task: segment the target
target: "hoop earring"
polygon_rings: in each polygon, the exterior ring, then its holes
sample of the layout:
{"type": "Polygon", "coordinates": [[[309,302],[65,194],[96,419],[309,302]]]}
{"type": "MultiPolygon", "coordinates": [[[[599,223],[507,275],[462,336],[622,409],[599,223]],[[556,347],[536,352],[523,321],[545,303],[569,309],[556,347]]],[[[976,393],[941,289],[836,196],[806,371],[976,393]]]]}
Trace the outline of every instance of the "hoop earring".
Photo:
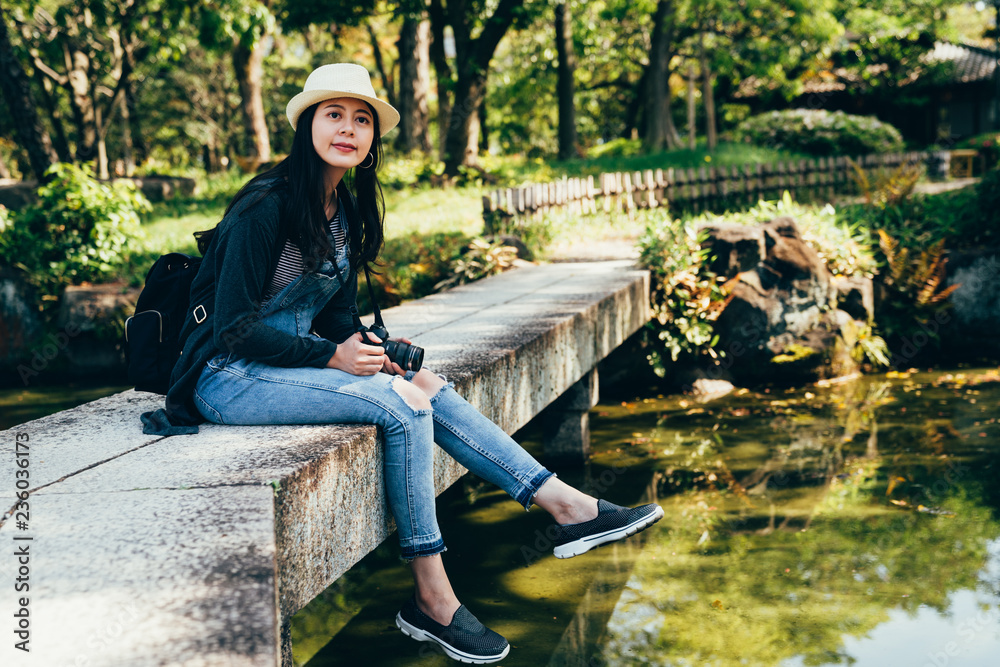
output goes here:
{"type": "Polygon", "coordinates": [[[367,157],[371,159],[370,164],[358,164],[359,168],[366,168],[364,169],[370,168],[374,165],[375,159],[373,154],[369,153],[367,157]]]}

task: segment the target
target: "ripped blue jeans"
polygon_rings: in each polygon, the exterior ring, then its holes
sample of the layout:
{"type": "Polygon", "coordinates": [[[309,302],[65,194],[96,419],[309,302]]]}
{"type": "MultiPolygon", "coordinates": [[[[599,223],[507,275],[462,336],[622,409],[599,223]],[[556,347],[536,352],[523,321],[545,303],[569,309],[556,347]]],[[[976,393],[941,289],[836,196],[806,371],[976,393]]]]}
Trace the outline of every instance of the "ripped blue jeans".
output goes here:
{"type": "MultiPolygon", "coordinates": [[[[380,426],[385,446],[384,472],[387,500],[397,526],[403,559],[433,555],[446,550],[436,517],[433,466],[433,449],[435,442],[471,472],[500,487],[527,509],[536,491],[553,475],[508,435],[467,402],[448,383],[430,398],[431,409],[413,409],[393,387],[394,383],[410,381],[412,372],[403,377],[380,374],[359,377],[334,368],[282,368],[221,353],[207,363],[196,385],[194,399],[205,418],[214,423],[249,425],[366,423],[380,426]]],[[[309,331],[313,318],[340,286],[328,261],[318,272],[303,274],[262,306],[257,315],[265,324],[303,336],[317,336],[309,331]]]]}

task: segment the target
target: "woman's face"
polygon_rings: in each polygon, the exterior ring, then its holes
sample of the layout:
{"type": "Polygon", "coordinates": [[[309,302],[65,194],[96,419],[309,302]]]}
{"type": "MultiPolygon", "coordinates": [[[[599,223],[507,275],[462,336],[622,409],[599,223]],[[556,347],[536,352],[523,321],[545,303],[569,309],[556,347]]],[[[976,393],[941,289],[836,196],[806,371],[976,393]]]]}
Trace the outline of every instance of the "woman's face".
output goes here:
{"type": "Polygon", "coordinates": [[[320,103],[313,118],[312,133],[314,148],[322,160],[332,167],[340,168],[345,171],[368,160],[368,155],[374,139],[374,119],[368,105],[364,101],[353,98],[345,97],[326,100],[320,103]]]}

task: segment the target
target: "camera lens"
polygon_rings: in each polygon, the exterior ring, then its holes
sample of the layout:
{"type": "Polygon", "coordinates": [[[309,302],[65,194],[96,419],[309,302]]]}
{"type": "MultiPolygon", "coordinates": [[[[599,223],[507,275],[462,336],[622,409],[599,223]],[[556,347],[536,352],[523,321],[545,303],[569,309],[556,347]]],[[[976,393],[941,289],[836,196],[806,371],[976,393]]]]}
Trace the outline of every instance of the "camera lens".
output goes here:
{"type": "Polygon", "coordinates": [[[419,371],[422,366],[424,352],[423,348],[398,341],[390,341],[384,343],[385,352],[391,361],[397,364],[405,370],[419,371]]]}

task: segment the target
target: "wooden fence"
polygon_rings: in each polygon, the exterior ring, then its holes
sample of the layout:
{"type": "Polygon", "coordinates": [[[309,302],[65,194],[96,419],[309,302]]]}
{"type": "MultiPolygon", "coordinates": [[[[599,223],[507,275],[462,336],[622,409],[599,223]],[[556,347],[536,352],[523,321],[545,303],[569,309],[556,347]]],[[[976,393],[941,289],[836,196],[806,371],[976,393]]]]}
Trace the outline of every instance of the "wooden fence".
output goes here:
{"type": "MultiPolygon", "coordinates": [[[[487,234],[495,232],[495,223],[504,218],[537,217],[552,209],[560,209],[573,214],[592,214],[601,209],[606,212],[614,210],[630,212],[640,208],[653,208],[667,206],[697,211],[718,206],[753,205],[759,200],[779,197],[785,189],[798,196],[811,192],[819,197],[849,190],[853,168],[845,156],[818,159],[724,167],[703,166],[696,169],[662,169],[631,172],[602,173],[599,177],[567,178],[554,182],[497,190],[483,196],[483,208],[487,234]]],[[[926,152],[863,155],[853,160],[866,169],[895,168],[903,164],[922,164],[927,158],[926,152]]]]}

